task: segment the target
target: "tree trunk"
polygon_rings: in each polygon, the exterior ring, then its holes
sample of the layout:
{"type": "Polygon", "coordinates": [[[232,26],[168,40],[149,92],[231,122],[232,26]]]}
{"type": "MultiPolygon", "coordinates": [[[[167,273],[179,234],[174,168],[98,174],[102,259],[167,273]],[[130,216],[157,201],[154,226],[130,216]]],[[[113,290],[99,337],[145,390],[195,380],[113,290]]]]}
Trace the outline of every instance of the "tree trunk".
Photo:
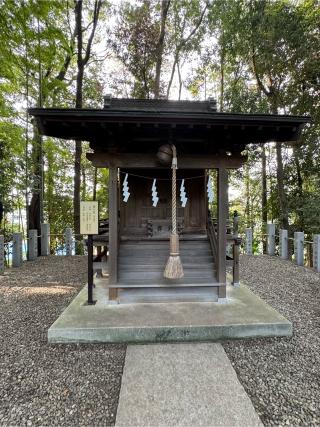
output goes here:
{"type": "MultiPolygon", "coordinates": [[[[41,232],[41,222],[43,222],[43,153],[42,146],[43,142],[42,137],[39,133],[36,125],[33,124],[32,156],[32,174],[33,180],[31,201],[28,210],[27,217],[28,219],[27,230],[32,229],[37,229],[40,236],[41,232]]],[[[43,104],[42,87],[42,72],[41,49],[41,44],[39,18],[37,20],[38,59],[38,91],[39,95],[38,100],[38,107],[42,108],[43,104]]],[[[41,239],[38,239],[38,255],[41,255],[41,239]]]]}
{"type": "MultiPolygon", "coordinates": [[[[45,197],[46,203],[46,207],[48,222],[51,226],[50,230],[53,234],[56,231],[54,227],[55,206],[53,202],[55,185],[54,178],[54,155],[51,149],[46,150],[47,164],[47,170],[45,184],[46,192],[45,197]]],[[[56,243],[55,239],[50,239],[50,253],[54,254],[55,250],[55,243],[56,243]]]]}
{"type": "MultiPolygon", "coordinates": [[[[289,230],[288,211],[287,197],[285,192],[284,181],[284,173],[282,151],[282,143],[278,141],[276,144],[277,173],[278,197],[279,201],[280,213],[280,219],[279,217],[280,226],[284,229],[289,230]]],[[[276,95],[273,91],[271,91],[269,97],[272,109],[272,114],[278,114],[277,102],[276,95]]]]}
{"type": "MultiPolygon", "coordinates": [[[[266,234],[267,213],[267,186],[266,165],[266,155],[265,146],[263,146],[262,149],[262,153],[261,157],[262,161],[262,190],[261,199],[262,215],[261,220],[262,218],[262,234],[266,234]]],[[[266,239],[263,239],[263,253],[266,253],[266,239]]]]}
{"type": "Polygon", "coordinates": [[[94,169],[93,189],[93,201],[96,201],[97,191],[97,181],[98,169],[96,166],[94,169]]]}
{"type": "Polygon", "coordinates": [[[246,164],[245,169],[245,179],[246,197],[246,202],[245,211],[246,223],[247,227],[250,227],[250,186],[249,175],[250,177],[249,170],[249,166],[250,165],[246,164]]]}
{"type": "Polygon", "coordinates": [[[81,190],[82,195],[81,197],[83,201],[84,200],[86,199],[86,172],[85,167],[83,167],[81,168],[82,180],[82,192],[81,190]]]}
{"type": "MultiPolygon", "coordinates": [[[[78,69],[76,81],[76,97],[75,104],[76,108],[82,108],[83,100],[83,86],[84,68],[82,56],[83,39],[82,26],[82,0],[78,0],[75,7],[76,35],[77,33],[77,65],[78,69]]],[[[80,201],[81,179],[81,168],[82,146],[81,140],[75,140],[75,147],[74,170],[74,198],[73,202],[74,218],[74,231],[76,235],[80,235],[80,201]]],[[[76,236],[76,254],[81,254],[81,249],[80,244],[81,236],[76,236]]]]}
{"type": "MultiPolygon", "coordinates": [[[[82,14],[83,0],[76,0],[75,5],[75,20],[76,30],[75,32],[77,40],[77,67],[78,69],[76,81],[76,108],[83,108],[83,83],[85,67],[90,58],[92,44],[98,23],[99,15],[102,4],[102,0],[95,0],[94,4],[93,17],[91,24],[91,31],[84,49],[83,44],[83,35],[86,30],[82,28],[82,14]]],[[[80,234],[80,201],[81,179],[81,168],[82,146],[80,140],[76,140],[74,170],[74,201],[73,205],[74,209],[74,228],[75,234],[80,234]]],[[[82,248],[80,243],[81,236],[76,239],[76,253],[80,255],[82,248]]]]}
{"type": "MultiPolygon", "coordinates": [[[[41,201],[43,188],[42,179],[42,139],[38,131],[37,127],[34,122],[33,126],[32,155],[32,176],[33,180],[32,185],[32,195],[30,203],[28,207],[28,225],[27,229],[37,229],[39,235],[41,234],[42,208],[42,202],[41,201]]],[[[39,238],[38,245],[38,254],[41,255],[41,241],[39,238]]]]}
{"type": "Polygon", "coordinates": [[[279,198],[280,214],[280,223],[281,227],[287,230],[289,229],[288,214],[287,198],[284,187],[284,175],[283,164],[282,151],[281,142],[277,142],[276,145],[277,170],[278,197],[279,198]]]}
{"type": "Polygon", "coordinates": [[[179,93],[178,98],[179,102],[181,100],[182,84],[182,79],[180,65],[178,61],[177,66],[178,73],[179,83],[179,93]]]}
{"type": "Polygon", "coordinates": [[[299,160],[299,151],[297,147],[294,147],[293,151],[294,161],[296,167],[297,177],[297,185],[298,205],[296,211],[297,211],[298,219],[298,223],[299,231],[304,231],[304,216],[302,206],[303,208],[303,180],[301,168],[299,160]]]}
{"type": "Polygon", "coordinates": [[[155,77],[155,81],[154,94],[155,98],[159,98],[160,94],[160,81],[162,61],[164,48],[165,31],[166,27],[166,22],[168,11],[170,4],[170,0],[162,0],[161,5],[161,18],[160,33],[157,48],[156,71],[155,77]]]}
{"type": "Polygon", "coordinates": [[[220,112],[223,112],[224,107],[224,72],[225,60],[224,41],[224,34],[222,33],[220,41],[221,50],[220,53],[220,104],[220,112]]]}

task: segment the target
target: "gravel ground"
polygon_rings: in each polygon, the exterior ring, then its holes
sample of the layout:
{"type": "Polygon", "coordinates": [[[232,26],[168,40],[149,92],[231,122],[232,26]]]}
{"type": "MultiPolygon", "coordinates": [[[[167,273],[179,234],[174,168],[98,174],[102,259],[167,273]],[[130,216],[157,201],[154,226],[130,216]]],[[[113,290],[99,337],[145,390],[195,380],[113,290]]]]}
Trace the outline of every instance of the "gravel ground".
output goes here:
{"type": "MultiPolygon", "coordinates": [[[[33,425],[50,426],[94,426],[114,424],[125,354],[125,346],[107,345],[47,345],[47,330],[86,281],[86,262],[84,257],[43,257],[34,262],[25,263],[22,268],[9,270],[0,280],[0,425],[7,426],[33,425]]],[[[320,426],[320,297],[320,275],[275,257],[262,256],[256,257],[241,256],[241,276],[243,281],[257,294],[294,323],[294,338],[244,340],[232,341],[223,344],[240,380],[250,397],[265,426],[320,426]]]]}
{"type": "Polygon", "coordinates": [[[125,346],[107,345],[47,345],[47,330],[84,284],[86,280],[86,259],[82,257],[45,257],[33,262],[25,263],[22,268],[7,270],[5,275],[0,277],[0,425],[5,426],[39,425],[44,426],[94,426],[114,424],[125,354],[125,346]]]}
{"type": "Polygon", "coordinates": [[[241,278],[253,291],[272,306],[293,323],[294,335],[291,339],[285,338],[263,339],[231,341],[223,344],[226,351],[238,375],[240,381],[250,397],[265,426],[320,426],[320,275],[307,268],[296,266],[289,261],[283,261],[276,257],[264,256],[241,256],[241,278]]]}

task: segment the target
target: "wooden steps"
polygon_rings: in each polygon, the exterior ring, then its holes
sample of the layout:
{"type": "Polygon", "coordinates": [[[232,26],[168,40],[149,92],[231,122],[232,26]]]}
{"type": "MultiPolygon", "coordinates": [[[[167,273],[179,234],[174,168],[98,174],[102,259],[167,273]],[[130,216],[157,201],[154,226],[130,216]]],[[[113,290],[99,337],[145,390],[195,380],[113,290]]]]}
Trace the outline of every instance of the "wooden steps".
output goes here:
{"type": "MultiPolygon", "coordinates": [[[[167,260],[168,254],[162,257],[158,255],[141,257],[141,258],[128,256],[129,257],[123,257],[120,261],[119,259],[119,264],[120,268],[127,266],[131,266],[134,267],[138,265],[152,265],[165,267],[164,266],[167,260]]],[[[195,256],[182,255],[181,257],[184,267],[186,268],[189,266],[195,266],[195,268],[205,265],[210,265],[214,266],[213,260],[211,255],[198,256],[195,263],[195,256]]]]}
{"type": "MultiPolygon", "coordinates": [[[[192,241],[207,240],[207,234],[205,233],[193,234],[189,234],[183,233],[185,234],[180,235],[179,240],[182,241],[192,241]]],[[[168,238],[166,237],[161,236],[147,237],[140,236],[139,239],[140,242],[148,242],[163,241],[168,242],[168,238]]],[[[122,235],[124,236],[121,236],[120,240],[124,242],[137,242],[137,238],[134,236],[128,236],[122,235]]]]}
{"type": "Polygon", "coordinates": [[[180,242],[180,252],[185,274],[183,278],[178,280],[169,280],[164,278],[163,274],[169,254],[169,240],[150,241],[126,241],[120,243],[118,263],[118,286],[126,288],[134,287],[145,288],[165,287],[163,288],[204,287],[217,286],[215,266],[208,239],[201,238],[200,240],[184,240],[180,242]]]}
{"type": "MultiPolygon", "coordinates": [[[[139,281],[144,280],[147,282],[149,279],[152,283],[156,282],[160,282],[160,284],[165,280],[163,277],[163,269],[159,269],[158,271],[152,270],[147,270],[143,269],[134,271],[126,270],[128,271],[122,271],[119,275],[119,282],[125,282],[135,280],[139,281]]],[[[192,269],[188,270],[184,270],[184,278],[179,280],[193,279],[196,283],[200,278],[201,280],[205,279],[206,281],[215,280],[215,276],[214,271],[208,269],[204,270],[195,270],[192,269]]],[[[174,284],[178,280],[168,280],[163,284],[167,285],[171,283],[174,284]]]]}
{"type": "MultiPolygon", "coordinates": [[[[144,264],[138,264],[134,263],[134,264],[129,263],[119,264],[119,269],[120,267],[121,272],[132,271],[132,272],[139,271],[148,271],[163,272],[165,267],[165,262],[156,259],[152,264],[145,264],[146,261],[144,259],[144,264]]],[[[184,272],[202,270],[209,270],[210,272],[215,271],[215,266],[211,259],[211,262],[191,263],[187,263],[183,262],[184,272]]]]}

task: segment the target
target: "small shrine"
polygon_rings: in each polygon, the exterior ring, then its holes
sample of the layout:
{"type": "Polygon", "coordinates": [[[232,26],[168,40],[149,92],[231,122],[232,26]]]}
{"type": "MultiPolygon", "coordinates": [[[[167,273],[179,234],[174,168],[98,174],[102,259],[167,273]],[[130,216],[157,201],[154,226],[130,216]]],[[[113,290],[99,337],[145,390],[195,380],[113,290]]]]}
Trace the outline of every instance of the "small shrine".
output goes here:
{"type": "Polygon", "coordinates": [[[227,266],[233,266],[233,283],[239,283],[237,251],[238,236],[228,228],[228,170],[241,167],[246,160],[244,153],[247,144],[297,141],[307,118],[298,116],[224,113],[218,112],[214,100],[202,101],[184,101],[125,99],[106,97],[104,109],[57,109],[39,108],[29,109],[30,114],[34,116],[41,134],[62,139],[89,141],[91,150],[86,156],[96,168],[109,168],[109,217],[105,236],[108,249],[108,277],[105,281],[106,296],[110,302],[180,302],[199,301],[213,302],[226,298],[227,266]],[[233,258],[226,255],[227,243],[234,245],[233,258]],[[211,203],[216,204],[216,215],[214,219],[210,212],[211,203]],[[217,181],[213,184],[213,175],[217,181]]]}

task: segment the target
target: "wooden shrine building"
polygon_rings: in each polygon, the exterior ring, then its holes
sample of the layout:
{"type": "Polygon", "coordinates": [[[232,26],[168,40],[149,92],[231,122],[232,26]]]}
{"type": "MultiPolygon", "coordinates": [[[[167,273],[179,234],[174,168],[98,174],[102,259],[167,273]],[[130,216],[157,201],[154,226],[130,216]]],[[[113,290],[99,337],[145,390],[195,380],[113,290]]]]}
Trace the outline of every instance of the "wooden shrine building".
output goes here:
{"type": "Polygon", "coordinates": [[[215,301],[226,296],[226,271],[228,263],[226,255],[227,240],[237,244],[233,236],[227,233],[228,207],[228,170],[240,168],[247,158],[242,154],[247,144],[261,144],[271,141],[285,142],[298,140],[303,125],[308,121],[307,117],[255,114],[217,113],[215,100],[201,101],[185,101],[118,99],[106,97],[104,109],[54,109],[36,108],[29,111],[35,118],[41,134],[71,140],[89,141],[91,150],[86,156],[97,168],[109,168],[109,229],[108,233],[109,265],[109,279],[106,285],[110,300],[127,301],[215,301]],[[165,279],[163,273],[169,253],[169,236],[171,232],[171,164],[162,164],[158,151],[169,145],[177,147],[177,218],[180,243],[180,254],[185,276],[179,279],[165,279]],[[216,170],[217,181],[214,199],[217,206],[215,220],[209,217],[209,210],[207,184],[210,170],[216,170]],[[184,197],[188,199],[184,208],[181,201],[184,197]],[[130,194],[125,202],[124,192],[130,194]]]}

